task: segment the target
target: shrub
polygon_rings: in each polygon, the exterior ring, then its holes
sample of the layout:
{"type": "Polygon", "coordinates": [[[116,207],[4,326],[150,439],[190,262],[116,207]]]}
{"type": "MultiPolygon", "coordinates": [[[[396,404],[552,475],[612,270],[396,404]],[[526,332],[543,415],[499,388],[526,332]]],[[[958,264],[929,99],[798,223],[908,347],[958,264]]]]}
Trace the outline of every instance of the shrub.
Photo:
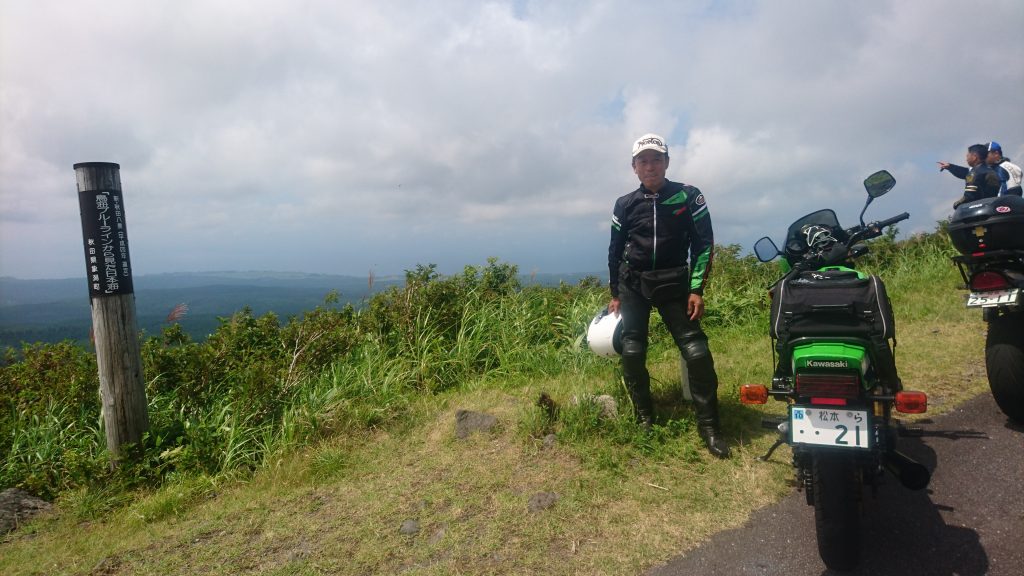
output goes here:
{"type": "MultiPolygon", "coordinates": [[[[603,281],[590,277],[575,285],[521,287],[515,266],[491,259],[482,267],[466,266],[461,273],[444,278],[431,263],[406,272],[406,284],[374,295],[360,308],[338,305],[338,294],[328,294],[323,305],[283,323],[272,313],[256,318],[248,308],[225,319],[205,342],[193,342],[177,324],[144,341],[142,351],[149,403],[150,429],[117,470],[109,470],[100,423],[99,383],[94,355],[71,343],[26,345],[19,356],[9,351],[0,370],[0,447],[8,456],[0,470],[0,487],[21,486],[43,495],[69,494],[86,509],[101,509],[112,499],[105,497],[97,504],[82,487],[158,485],[170,477],[196,474],[211,477],[264,466],[273,456],[327,434],[393,425],[411,413],[417,396],[497,380],[516,383],[535,377],[608,369],[609,363],[585,351],[585,332],[592,317],[610,299],[603,281]]],[[[768,285],[782,274],[777,263],[763,265],[734,245],[717,247],[713,273],[707,290],[707,327],[766,326],[768,285]]],[[[866,270],[882,270],[892,293],[923,279],[946,278],[955,273],[948,259],[951,247],[945,234],[938,232],[896,241],[892,235],[873,241],[871,254],[861,262],[866,270]]],[[[597,436],[614,440],[606,455],[609,467],[628,461],[627,452],[669,451],[669,439],[681,437],[682,430],[659,427],[654,436],[639,435],[629,417],[598,421],[591,405],[565,411],[558,422],[534,418],[528,427],[536,431],[555,429],[567,439],[597,436]]],[[[661,322],[652,322],[652,353],[673,345],[661,322]]],[[[622,389],[610,391],[625,402],[622,389]]]]}

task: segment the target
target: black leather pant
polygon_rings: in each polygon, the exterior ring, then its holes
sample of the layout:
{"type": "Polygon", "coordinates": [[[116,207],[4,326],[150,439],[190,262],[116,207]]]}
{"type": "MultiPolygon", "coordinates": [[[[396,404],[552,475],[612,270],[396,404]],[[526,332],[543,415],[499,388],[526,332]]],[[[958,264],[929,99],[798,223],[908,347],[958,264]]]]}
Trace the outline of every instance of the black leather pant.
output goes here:
{"type": "Polygon", "coordinates": [[[719,430],[717,394],[718,380],[707,338],[698,321],[691,321],[687,312],[688,299],[679,299],[656,305],[652,304],[627,282],[620,281],[620,312],[622,316],[622,363],[623,377],[632,399],[637,418],[641,421],[650,422],[653,417],[653,404],[650,391],[650,377],[646,365],[650,316],[652,307],[656,308],[687,364],[690,386],[699,428],[719,430]]]}

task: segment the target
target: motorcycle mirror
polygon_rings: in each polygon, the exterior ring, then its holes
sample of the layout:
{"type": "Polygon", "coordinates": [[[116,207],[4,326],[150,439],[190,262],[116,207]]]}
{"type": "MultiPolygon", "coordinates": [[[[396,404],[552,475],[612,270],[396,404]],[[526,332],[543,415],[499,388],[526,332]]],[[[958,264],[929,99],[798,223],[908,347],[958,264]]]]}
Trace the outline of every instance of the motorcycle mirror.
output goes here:
{"type": "Polygon", "coordinates": [[[863,216],[871,202],[876,198],[888,193],[895,186],[895,179],[887,170],[881,170],[864,179],[864,186],[868,194],[868,198],[859,216],[860,224],[865,226],[863,216]]]}
{"type": "Polygon", "coordinates": [[[865,188],[870,198],[873,199],[881,196],[889,192],[894,186],[896,182],[894,177],[887,170],[881,170],[864,179],[865,188]]]}
{"type": "Polygon", "coordinates": [[[781,254],[778,248],[770,238],[766,236],[759,239],[754,246],[754,252],[760,262],[769,262],[781,254]]]}

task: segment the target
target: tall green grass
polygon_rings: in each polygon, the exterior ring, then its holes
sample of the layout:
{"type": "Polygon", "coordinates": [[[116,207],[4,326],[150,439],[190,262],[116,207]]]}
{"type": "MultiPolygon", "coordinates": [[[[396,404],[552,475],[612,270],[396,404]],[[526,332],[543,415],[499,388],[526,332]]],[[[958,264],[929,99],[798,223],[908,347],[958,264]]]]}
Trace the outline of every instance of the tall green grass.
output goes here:
{"type": "MultiPolygon", "coordinates": [[[[272,314],[255,318],[248,309],[226,319],[205,343],[194,342],[176,325],[142,343],[152,428],[123,464],[111,470],[104,447],[95,360],[93,354],[69,344],[27,346],[19,356],[9,352],[0,371],[0,451],[7,455],[0,469],[0,488],[21,487],[44,496],[73,498],[84,515],[103,513],[131,491],[202,478],[230,476],[272,466],[291,453],[328,436],[356,435],[401,425],[413,415],[419,398],[475,388],[514,386],[547,379],[577,378],[593,392],[614,395],[624,405],[628,397],[607,361],[588,352],[584,334],[592,316],[609,301],[606,287],[595,278],[557,287],[519,286],[516,267],[490,259],[485,267],[466,267],[462,273],[443,278],[431,264],[406,273],[406,284],[375,295],[360,308],[337,305],[337,295],[329,294],[321,307],[283,322],[272,314]]],[[[900,317],[925,317],[941,309],[914,295],[955,289],[956,271],[948,261],[952,249],[945,235],[939,232],[897,241],[890,237],[875,241],[864,267],[885,277],[900,317]]],[[[761,264],[734,245],[718,247],[707,298],[706,327],[711,331],[766,332],[768,287],[780,274],[778,264],[761,264]]],[[[616,419],[599,419],[596,406],[585,401],[563,408],[560,435],[583,444],[594,438],[613,439],[602,462],[610,469],[629,461],[622,451],[643,455],[677,452],[690,420],[683,414],[644,436],[625,415],[616,419]]],[[[660,323],[653,323],[651,357],[673,353],[671,340],[660,323]]],[[[543,414],[531,412],[524,417],[523,433],[537,436],[551,427],[543,414]]],[[[715,356],[729,355],[726,347],[715,356]]]]}

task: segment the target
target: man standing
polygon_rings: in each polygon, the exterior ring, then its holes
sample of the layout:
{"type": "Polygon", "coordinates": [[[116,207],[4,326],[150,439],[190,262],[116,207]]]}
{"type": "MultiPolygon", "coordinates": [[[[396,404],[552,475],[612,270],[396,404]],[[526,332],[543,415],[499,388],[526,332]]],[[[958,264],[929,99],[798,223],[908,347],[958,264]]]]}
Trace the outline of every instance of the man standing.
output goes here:
{"type": "Polygon", "coordinates": [[[614,205],[608,258],[611,296],[609,312],[622,315],[622,367],[624,379],[634,405],[635,415],[643,427],[649,428],[653,421],[653,404],[650,391],[650,375],[645,367],[651,307],[656,308],[687,363],[699,434],[710,452],[721,459],[731,454],[720,430],[717,393],[718,381],[711,352],[699,321],[704,313],[703,294],[711,268],[713,245],[712,225],[704,195],[695,187],[665,179],[670,158],[663,137],[647,133],[633,144],[632,167],[640,182],[640,188],[619,198],[614,205]]]}
{"type": "Polygon", "coordinates": [[[985,163],[989,151],[984,144],[976,144],[969,147],[966,156],[966,161],[969,168],[950,164],[946,162],[938,162],[941,171],[948,170],[952,175],[965,180],[964,195],[954,203],[954,208],[965,202],[969,202],[985,198],[998,196],[1002,183],[996,172],[985,163]]]}
{"type": "Polygon", "coordinates": [[[1000,195],[1011,195],[1022,196],[1022,169],[1007,158],[1002,155],[1001,147],[998,142],[993,141],[988,144],[988,154],[986,160],[987,164],[998,171],[1001,178],[1005,175],[1004,187],[1000,195]],[[999,172],[1000,168],[1003,172],[999,172]]]}

